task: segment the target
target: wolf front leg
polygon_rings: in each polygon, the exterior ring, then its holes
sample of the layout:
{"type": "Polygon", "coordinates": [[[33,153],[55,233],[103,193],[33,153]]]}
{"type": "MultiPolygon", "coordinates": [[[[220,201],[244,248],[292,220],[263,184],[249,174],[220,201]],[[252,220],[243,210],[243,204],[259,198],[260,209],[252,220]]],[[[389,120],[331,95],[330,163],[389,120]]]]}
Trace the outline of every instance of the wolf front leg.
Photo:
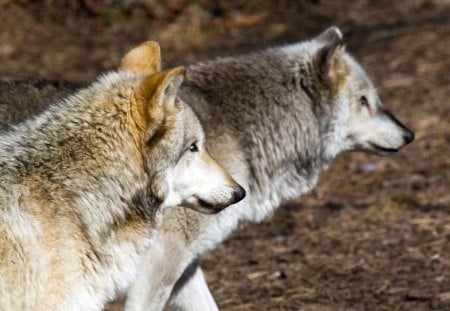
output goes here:
{"type": "Polygon", "coordinates": [[[202,214],[187,208],[176,208],[166,212],[162,225],[159,231],[157,240],[147,253],[142,263],[136,279],[128,292],[127,302],[125,306],[127,311],[144,310],[158,311],[162,310],[172,293],[172,305],[179,310],[217,310],[215,303],[198,266],[197,258],[202,254],[211,249],[224,239],[229,229],[234,227],[235,223],[222,216],[227,215],[227,210],[223,211],[216,216],[202,214]],[[221,228],[226,234],[217,233],[217,228],[221,228]]]}
{"type": "Polygon", "coordinates": [[[185,271],[182,276],[177,282],[172,292],[169,302],[171,310],[176,311],[217,311],[219,310],[211,293],[208,287],[202,271],[198,264],[198,260],[195,260],[185,271]]]}
{"type": "Polygon", "coordinates": [[[192,256],[189,252],[182,240],[174,236],[164,234],[146,255],[136,278],[127,294],[127,299],[125,305],[125,310],[130,311],[159,311],[163,309],[170,296],[174,286],[192,260],[192,256]]]}

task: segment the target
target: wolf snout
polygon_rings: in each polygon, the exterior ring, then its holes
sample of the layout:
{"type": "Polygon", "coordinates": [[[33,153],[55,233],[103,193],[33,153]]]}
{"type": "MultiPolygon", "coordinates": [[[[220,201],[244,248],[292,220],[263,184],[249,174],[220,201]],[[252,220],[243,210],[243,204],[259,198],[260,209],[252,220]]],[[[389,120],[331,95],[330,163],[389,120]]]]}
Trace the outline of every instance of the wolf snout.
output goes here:
{"type": "Polygon", "coordinates": [[[404,138],[405,144],[408,144],[412,142],[415,138],[415,133],[412,131],[406,128],[405,127],[405,131],[404,138]]]}
{"type": "Polygon", "coordinates": [[[244,188],[242,186],[238,185],[236,186],[233,192],[233,196],[232,203],[230,204],[234,204],[240,201],[246,196],[246,192],[244,188]]]}
{"type": "Polygon", "coordinates": [[[196,195],[182,203],[183,205],[190,208],[202,213],[207,214],[215,214],[221,211],[227,207],[240,201],[246,196],[246,190],[241,186],[237,184],[232,186],[228,185],[218,191],[220,189],[210,190],[206,196],[196,195]]]}

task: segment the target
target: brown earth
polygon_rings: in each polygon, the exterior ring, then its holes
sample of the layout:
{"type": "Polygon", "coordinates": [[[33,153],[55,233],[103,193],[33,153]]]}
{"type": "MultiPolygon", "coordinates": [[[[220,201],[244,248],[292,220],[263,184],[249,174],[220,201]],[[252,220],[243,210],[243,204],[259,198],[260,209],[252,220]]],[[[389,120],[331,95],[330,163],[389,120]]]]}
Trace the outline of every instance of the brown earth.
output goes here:
{"type": "MultiPolygon", "coordinates": [[[[346,35],[348,47],[364,65],[378,87],[386,106],[416,132],[416,141],[392,158],[382,158],[361,154],[348,154],[340,156],[323,176],[317,188],[310,194],[280,209],[273,217],[262,224],[249,226],[235,233],[228,241],[203,258],[202,262],[210,287],[222,310],[450,310],[450,0],[375,1],[365,0],[352,1],[260,0],[242,1],[202,0],[140,1],[148,5],[107,5],[100,1],[77,0],[53,1],[0,0],[0,79],[29,76],[80,82],[89,81],[101,72],[116,66],[122,54],[142,41],[153,39],[161,43],[165,65],[178,65],[219,55],[233,54],[271,45],[298,41],[313,36],[330,25],[338,25],[346,35]]],[[[120,310],[120,303],[109,305],[109,310],[120,310]]]]}

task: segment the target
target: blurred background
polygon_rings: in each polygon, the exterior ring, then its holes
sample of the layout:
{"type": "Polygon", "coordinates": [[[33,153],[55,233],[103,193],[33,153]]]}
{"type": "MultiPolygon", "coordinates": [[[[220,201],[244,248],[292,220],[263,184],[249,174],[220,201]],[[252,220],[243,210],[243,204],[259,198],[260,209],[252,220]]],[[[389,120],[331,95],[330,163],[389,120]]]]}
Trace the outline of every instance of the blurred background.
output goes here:
{"type": "MultiPolygon", "coordinates": [[[[211,289],[221,310],[450,310],[450,0],[371,1],[290,0],[111,0],[107,1],[83,0],[0,0],[0,80],[22,79],[28,77],[86,83],[104,71],[115,68],[126,51],[146,40],[156,40],[161,44],[164,67],[187,64],[222,55],[234,55],[269,46],[295,42],[313,37],[332,24],[339,26],[345,35],[348,50],[359,59],[375,82],[385,105],[416,133],[416,141],[393,157],[383,158],[362,154],[345,154],[339,157],[322,177],[318,187],[310,194],[279,209],[272,218],[262,224],[249,226],[237,232],[224,244],[203,258],[202,263],[211,289]]],[[[122,310],[120,301],[109,305],[108,310],[122,310]]]]}

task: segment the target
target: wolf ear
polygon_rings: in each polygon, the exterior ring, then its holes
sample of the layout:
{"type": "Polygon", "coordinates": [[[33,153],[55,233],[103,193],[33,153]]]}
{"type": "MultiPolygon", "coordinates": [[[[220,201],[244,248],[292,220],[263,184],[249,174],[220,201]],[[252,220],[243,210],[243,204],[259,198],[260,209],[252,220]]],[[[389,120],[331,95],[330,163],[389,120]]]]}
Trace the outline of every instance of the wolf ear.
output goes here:
{"type": "Polygon", "coordinates": [[[160,71],[161,67],[161,60],[160,47],[158,43],[154,41],[148,41],[143,43],[137,47],[128,52],[122,59],[120,69],[122,70],[129,71],[145,75],[149,75],[160,71]]]}
{"type": "Polygon", "coordinates": [[[146,99],[149,104],[158,107],[165,107],[169,109],[173,106],[178,91],[184,79],[185,73],[185,68],[181,66],[175,68],[159,72],[144,79],[144,80],[139,87],[139,91],[142,98],[146,99]]]}
{"type": "Polygon", "coordinates": [[[151,135],[154,130],[160,126],[166,118],[166,114],[170,112],[175,106],[175,102],[178,91],[184,79],[185,71],[185,67],[177,67],[172,69],[156,73],[145,78],[138,87],[136,91],[136,109],[138,113],[137,123],[151,135]]]}
{"type": "Polygon", "coordinates": [[[334,91],[338,91],[344,87],[347,81],[347,78],[349,74],[349,67],[344,58],[345,51],[345,47],[343,44],[343,36],[341,32],[338,28],[333,26],[329,28],[316,37],[315,40],[324,45],[317,51],[315,58],[316,66],[318,70],[319,76],[322,82],[331,86],[334,91]]]}
{"type": "Polygon", "coordinates": [[[338,42],[342,40],[343,39],[343,35],[339,28],[335,26],[333,26],[328,28],[320,34],[314,38],[315,40],[325,44],[327,43],[338,42]]]}

